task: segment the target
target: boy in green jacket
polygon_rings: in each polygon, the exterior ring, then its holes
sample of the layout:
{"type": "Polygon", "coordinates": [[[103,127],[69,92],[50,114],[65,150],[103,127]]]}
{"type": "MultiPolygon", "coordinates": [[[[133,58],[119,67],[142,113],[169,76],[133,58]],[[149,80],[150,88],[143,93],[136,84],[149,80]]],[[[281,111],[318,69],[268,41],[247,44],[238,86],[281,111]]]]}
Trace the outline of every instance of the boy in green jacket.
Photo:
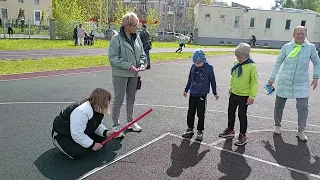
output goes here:
{"type": "Polygon", "coordinates": [[[241,146],[247,144],[247,138],[246,134],[247,128],[247,111],[248,105],[253,104],[254,100],[257,95],[258,91],[258,76],[256,64],[252,60],[250,57],[250,52],[251,46],[245,43],[240,43],[237,47],[235,51],[235,56],[237,57],[237,61],[235,61],[234,66],[231,70],[231,75],[232,75],[230,83],[231,87],[229,91],[230,98],[229,96],[228,119],[228,127],[218,136],[229,139],[229,138],[233,138],[235,134],[234,130],[235,118],[235,113],[238,106],[238,115],[240,123],[240,131],[238,141],[235,142],[234,145],[241,146]]]}

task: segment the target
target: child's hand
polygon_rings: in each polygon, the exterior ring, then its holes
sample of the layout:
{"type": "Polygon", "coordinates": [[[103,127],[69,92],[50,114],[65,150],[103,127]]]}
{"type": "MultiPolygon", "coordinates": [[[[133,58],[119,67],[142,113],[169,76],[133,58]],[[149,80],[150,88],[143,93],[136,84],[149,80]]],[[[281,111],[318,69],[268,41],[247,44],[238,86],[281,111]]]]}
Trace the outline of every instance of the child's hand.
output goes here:
{"type": "Polygon", "coordinates": [[[230,87],[228,94],[229,92],[229,95],[231,95],[232,89],[230,87]]]}
{"type": "Polygon", "coordinates": [[[92,149],[92,150],[96,151],[100,150],[103,146],[99,143],[95,143],[95,144],[92,149]]]}
{"type": "Polygon", "coordinates": [[[219,98],[219,95],[215,95],[216,100],[220,99],[219,98]]]}
{"type": "Polygon", "coordinates": [[[112,135],[114,132],[115,134],[115,131],[113,127],[111,130],[107,131],[106,136],[108,137],[112,135]]]}
{"type": "Polygon", "coordinates": [[[247,101],[247,103],[245,104],[249,105],[253,104],[254,100],[255,99],[248,98],[247,101]]]}
{"type": "Polygon", "coordinates": [[[184,97],[187,97],[187,92],[185,92],[183,93],[184,97]]]}

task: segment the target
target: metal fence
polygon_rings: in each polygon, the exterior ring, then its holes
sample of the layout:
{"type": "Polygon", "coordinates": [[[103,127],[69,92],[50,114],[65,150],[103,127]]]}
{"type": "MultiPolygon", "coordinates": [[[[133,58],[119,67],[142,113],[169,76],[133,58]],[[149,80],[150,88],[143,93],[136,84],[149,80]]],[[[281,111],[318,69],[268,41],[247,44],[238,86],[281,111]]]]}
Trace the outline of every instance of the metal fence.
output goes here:
{"type": "Polygon", "coordinates": [[[40,21],[42,22],[35,23],[34,21],[27,19],[25,20],[11,19],[3,23],[2,21],[0,24],[0,38],[40,38],[49,39],[49,20],[47,19],[40,21]]]}

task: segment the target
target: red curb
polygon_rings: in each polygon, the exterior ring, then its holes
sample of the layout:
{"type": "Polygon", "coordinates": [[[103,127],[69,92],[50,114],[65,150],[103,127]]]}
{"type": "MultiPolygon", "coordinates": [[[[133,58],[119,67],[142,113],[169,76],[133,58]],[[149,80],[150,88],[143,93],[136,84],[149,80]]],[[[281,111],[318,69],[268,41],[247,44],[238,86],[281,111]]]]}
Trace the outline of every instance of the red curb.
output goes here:
{"type": "Polygon", "coordinates": [[[111,69],[110,66],[102,66],[98,67],[83,68],[75,69],[61,70],[51,71],[37,72],[18,74],[4,75],[0,75],[0,81],[16,80],[21,79],[25,79],[39,77],[45,77],[61,75],[77,74],[80,73],[93,72],[106,71],[111,69]]]}

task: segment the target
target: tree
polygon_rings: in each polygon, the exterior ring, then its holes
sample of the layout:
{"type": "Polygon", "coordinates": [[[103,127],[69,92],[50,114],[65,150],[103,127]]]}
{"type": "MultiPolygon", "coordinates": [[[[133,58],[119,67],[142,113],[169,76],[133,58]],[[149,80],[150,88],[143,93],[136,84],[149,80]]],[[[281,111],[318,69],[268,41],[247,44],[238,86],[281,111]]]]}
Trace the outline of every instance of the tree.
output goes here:
{"type": "Polygon", "coordinates": [[[65,1],[59,0],[53,0],[52,5],[53,16],[56,20],[56,34],[59,38],[66,39],[71,39],[72,37],[73,31],[74,25],[73,27],[74,21],[80,22],[83,22],[85,18],[82,13],[80,8],[78,8],[77,0],[69,0],[65,1]]]}
{"type": "Polygon", "coordinates": [[[307,9],[320,12],[319,11],[320,9],[318,8],[320,5],[320,0],[275,0],[275,5],[270,8],[274,10],[274,9],[291,8],[300,9],[304,10],[307,9]]]}
{"type": "Polygon", "coordinates": [[[119,30],[121,26],[121,21],[123,16],[128,12],[134,12],[138,11],[129,4],[125,4],[124,5],[123,0],[116,0],[117,9],[118,10],[114,11],[114,15],[115,19],[113,23],[112,23],[116,30],[119,30]]]}
{"type": "Polygon", "coordinates": [[[156,12],[154,8],[150,8],[148,11],[148,15],[146,19],[147,20],[148,28],[149,33],[150,31],[151,39],[154,40],[157,36],[157,31],[156,31],[160,24],[160,14],[156,12]]]}

